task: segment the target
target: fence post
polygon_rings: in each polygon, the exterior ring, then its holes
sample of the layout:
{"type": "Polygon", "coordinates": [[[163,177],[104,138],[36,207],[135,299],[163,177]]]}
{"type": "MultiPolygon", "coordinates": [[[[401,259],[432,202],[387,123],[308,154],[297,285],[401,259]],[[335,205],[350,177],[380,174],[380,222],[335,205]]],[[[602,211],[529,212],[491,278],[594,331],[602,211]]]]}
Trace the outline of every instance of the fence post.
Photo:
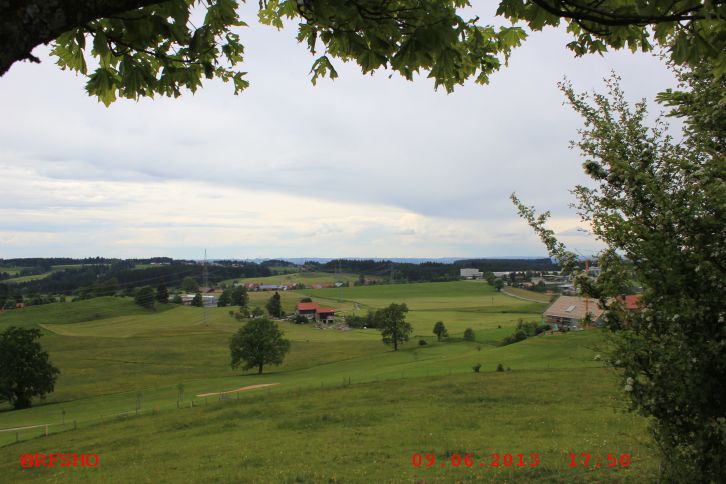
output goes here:
{"type": "Polygon", "coordinates": [[[16,431],[16,443],[20,442],[19,441],[19,431],[16,431]]]}
{"type": "Polygon", "coordinates": [[[48,426],[46,423],[45,428],[45,435],[47,438],[48,434],[48,426]]]}

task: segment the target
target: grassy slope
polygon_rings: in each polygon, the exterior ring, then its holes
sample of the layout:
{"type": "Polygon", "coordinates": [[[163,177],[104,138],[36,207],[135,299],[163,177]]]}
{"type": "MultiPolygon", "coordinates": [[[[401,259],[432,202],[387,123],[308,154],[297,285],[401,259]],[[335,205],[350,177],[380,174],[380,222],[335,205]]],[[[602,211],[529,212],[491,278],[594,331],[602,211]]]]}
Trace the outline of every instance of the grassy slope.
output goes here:
{"type": "Polygon", "coordinates": [[[550,482],[642,482],[656,473],[655,452],[649,445],[643,419],[617,411],[623,405],[612,398],[614,381],[605,369],[471,373],[447,377],[407,379],[341,387],[288,392],[247,394],[238,401],[210,402],[208,406],[168,410],[148,416],[123,418],[65,433],[0,448],[0,472],[8,481],[181,482],[485,482],[493,481],[550,482]],[[101,461],[97,468],[38,468],[23,471],[18,464],[19,454],[27,452],[98,453],[101,461]],[[608,453],[633,455],[629,469],[594,468],[589,470],[567,467],[568,452],[587,452],[604,460],[608,453]],[[491,453],[539,454],[539,467],[489,467],[491,453]],[[435,454],[436,466],[413,468],[412,453],[435,454]],[[452,467],[450,454],[474,454],[475,467],[452,467]]]}
{"type": "Polygon", "coordinates": [[[132,298],[108,297],[100,297],[81,301],[31,306],[18,310],[11,310],[0,313],[0,332],[12,325],[24,327],[37,326],[41,324],[64,324],[103,319],[121,316],[140,316],[151,315],[161,312],[169,308],[164,306],[159,306],[154,310],[148,310],[135,305],[132,298]]]}
{"type": "MultiPolygon", "coordinates": [[[[334,476],[361,481],[386,478],[463,480],[489,477],[491,469],[458,469],[432,475],[433,469],[413,470],[409,455],[424,443],[437,455],[452,449],[472,452],[502,450],[514,453],[549,452],[548,466],[535,475],[562,480],[579,471],[558,467],[565,450],[626,452],[635,446],[644,463],[634,475],[649,474],[650,451],[642,445],[642,420],[612,413],[613,377],[593,358],[603,341],[598,330],[541,337],[500,348],[494,344],[511,331],[517,317],[538,318],[539,305],[496,294],[488,286],[474,282],[398,285],[281,293],[287,311],[306,292],[325,305],[382,307],[394,301],[408,303],[415,330],[430,342],[418,347],[418,336],[396,353],[382,345],[377,330],[336,331],[280,322],[293,347],[282,367],[268,368],[262,376],[229,369],[228,336],[241,325],[228,315],[229,308],[209,308],[207,326],[200,308],[180,307],[148,312],[119,297],[28,308],[0,315],[0,330],[11,323],[48,328],[42,342],[63,374],[46,404],[21,411],[0,411],[0,428],[61,421],[64,410],[67,424],[50,427],[51,433],[65,429],[73,419],[79,422],[79,430],[0,449],[0,473],[6,456],[54,445],[86,452],[104,452],[104,470],[96,469],[99,480],[233,480],[300,477],[311,483],[334,476]],[[185,383],[185,402],[202,392],[229,390],[256,383],[280,383],[275,387],[243,394],[244,405],[210,402],[207,409],[176,410],[177,383],[185,383]],[[438,344],[429,332],[436,318],[443,318],[454,334],[468,325],[477,328],[477,342],[469,343],[454,337],[438,344]],[[110,423],[107,416],[134,410],[137,390],[142,392],[142,410],[160,409],[161,415],[110,423]],[[141,442],[144,454],[171,464],[147,473],[139,465],[123,466],[140,453],[141,442]],[[498,362],[515,370],[498,374],[493,372],[498,362]],[[172,464],[181,451],[188,452],[190,460],[172,464]],[[355,385],[337,391],[328,389],[349,380],[355,385]],[[483,374],[474,376],[470,366],[481,362],[483,374]],[[221,462],[243,460],[234,470],[221,462]],[[211,461],[203,449],[216,449],[211,461]],[[537,427],[540,416],[545,427],[537,427]]],[[[0,433],[0,446],[14,442],[14,433],[0,433]]],[[[252,300],[263,305],[271,293],[252,293],[252,300]]],[[[44,430],[23,431],[23,440],[44,430]]],[[[51,477],[44,468],[32,476],[51,477]]],[[[510,477],[523,476],[515,467],[510,477]]],[[[19,470],[7,467],[11,477],[19,470]]]]}

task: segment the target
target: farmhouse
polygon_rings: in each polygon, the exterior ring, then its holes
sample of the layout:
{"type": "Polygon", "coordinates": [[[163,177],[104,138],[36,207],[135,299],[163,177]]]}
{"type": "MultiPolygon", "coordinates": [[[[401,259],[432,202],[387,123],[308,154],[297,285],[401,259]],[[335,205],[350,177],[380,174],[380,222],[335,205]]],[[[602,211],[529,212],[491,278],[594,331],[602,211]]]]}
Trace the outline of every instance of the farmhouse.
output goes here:
{"type": "Polygon", "coordinates": [[[587,313],[589,313],[591,322],[594,323],[600,319],[604,311],[600,308],[597,300],[593,299],[589,299],[577,296],[560,296],[543,314],[543,319],[546,323],[576,329],[583,323],[587,313]]]}
{"type": "Polygon", "coordinates": [[[484,273],[475,268],[460,268],[460,277],[466,279],[482,279],[484,273]]]}
{"type": "Polygon", "coordinates": [[[324,323],[333,323],[336,310],[333,308],[325,308],[318,305],[320,304],[313,302],[303,302],[297,304],[295,311],[295,316],[303,316],[309,319],[324,323]]]}

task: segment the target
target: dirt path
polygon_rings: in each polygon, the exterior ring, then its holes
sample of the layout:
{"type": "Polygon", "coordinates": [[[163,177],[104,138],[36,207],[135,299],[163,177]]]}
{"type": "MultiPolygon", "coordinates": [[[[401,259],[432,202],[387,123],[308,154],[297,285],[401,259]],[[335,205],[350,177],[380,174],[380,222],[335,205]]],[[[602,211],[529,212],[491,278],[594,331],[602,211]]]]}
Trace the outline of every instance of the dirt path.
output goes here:
{"type": "Polygon", "coordinates": [[[534,302],[542,304],[550,304],[547,302],[541,301],[524,297],[516,295],[506,291],[503,287],[501,290],[501,292],[511,297],[531,302],[534,302]]]}
{"type": "Polygon", "coordinates": [[[242,387],[235,390],[226,391],[220,392],[215,392],[200,394],[196,395],[196,397],[203,398],[203,397],[216,396],[226,394],[235,393],[243,391],[253,390],[254,389],[272,386],[279,385],[279,383],[268,383],[266,384],[259,384],[242,387]]]}

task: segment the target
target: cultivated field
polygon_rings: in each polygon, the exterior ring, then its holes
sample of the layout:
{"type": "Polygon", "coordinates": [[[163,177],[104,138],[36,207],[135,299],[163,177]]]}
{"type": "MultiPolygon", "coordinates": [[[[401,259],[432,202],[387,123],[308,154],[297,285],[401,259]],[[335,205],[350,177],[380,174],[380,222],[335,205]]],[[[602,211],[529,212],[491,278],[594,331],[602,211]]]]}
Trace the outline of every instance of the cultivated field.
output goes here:
{"type": "MultiPolygon", "coordinates": [[[[263,376],[230,369],[228,339],[242,324],[230,316],[228,307],[204,309],[169,305],[152,311],[139,308],[128,298],[103,298],[33,307],[0,314],[0,331],[10,325],[39,326],[44,334],[42,343],[62,372],[53,394],[43,403],[19,412],[0,407],[0,429],[49,424],[47,438],[44,427],[0,433],[0,475],[13,480],[149,482],[416,482],[564,481],[583,480],[598,482],[649,480],[656,472],[655,456],[642,419],[623,412],[614,374],[597,359],[606,342],[599,330],[537,337],[501,348],[497,343],[511,332],[519,319],[536,321],[545,306],[499,294],[483,282],[465,281],[281,292],[286,311],[307,294],[320,303],[359,314],[397,302],[407,303],[415,336],[396,353],[381,343],[378,331],[371,329],[342,331],[278,322],[293,345],[282,366],[265,368],[263,376]],[[24,452],[94,452],[102,456],[98,468],[74,468],[20,469],[17,458],[24,452]],[[599,454],[631,454],[630,468],[568,468],[568,452],[599,454]],[[492,453],[539,454],[538,467],[489,467],[492,453]],[[430,468],[412,466],[412,453],[435,454],[436,465],[430,468]],[[475,454],[476,467],[452,467],[451,454],[475,454]],[[431,331],[436,320],[444,320],[451,337],[439,343],[431,331]],[[230,394],[196,397],[262,384],[276,385],[230,394]],[[475,329],[476,341],[467,343],[461,336],[466,327],[475,329]],[[178,383],[184,384],[183,397],[178,406],[178,383]],[[471,371],[474,364],[482,364],[481,374],[471,371]],[[498,363],[512,371],[494,372],[498,363]],[[136,416],[137,398],[142,407],[136,416]]],[[[271,293],[251,293],[252,305],[263,305],[271,293]]]]}

